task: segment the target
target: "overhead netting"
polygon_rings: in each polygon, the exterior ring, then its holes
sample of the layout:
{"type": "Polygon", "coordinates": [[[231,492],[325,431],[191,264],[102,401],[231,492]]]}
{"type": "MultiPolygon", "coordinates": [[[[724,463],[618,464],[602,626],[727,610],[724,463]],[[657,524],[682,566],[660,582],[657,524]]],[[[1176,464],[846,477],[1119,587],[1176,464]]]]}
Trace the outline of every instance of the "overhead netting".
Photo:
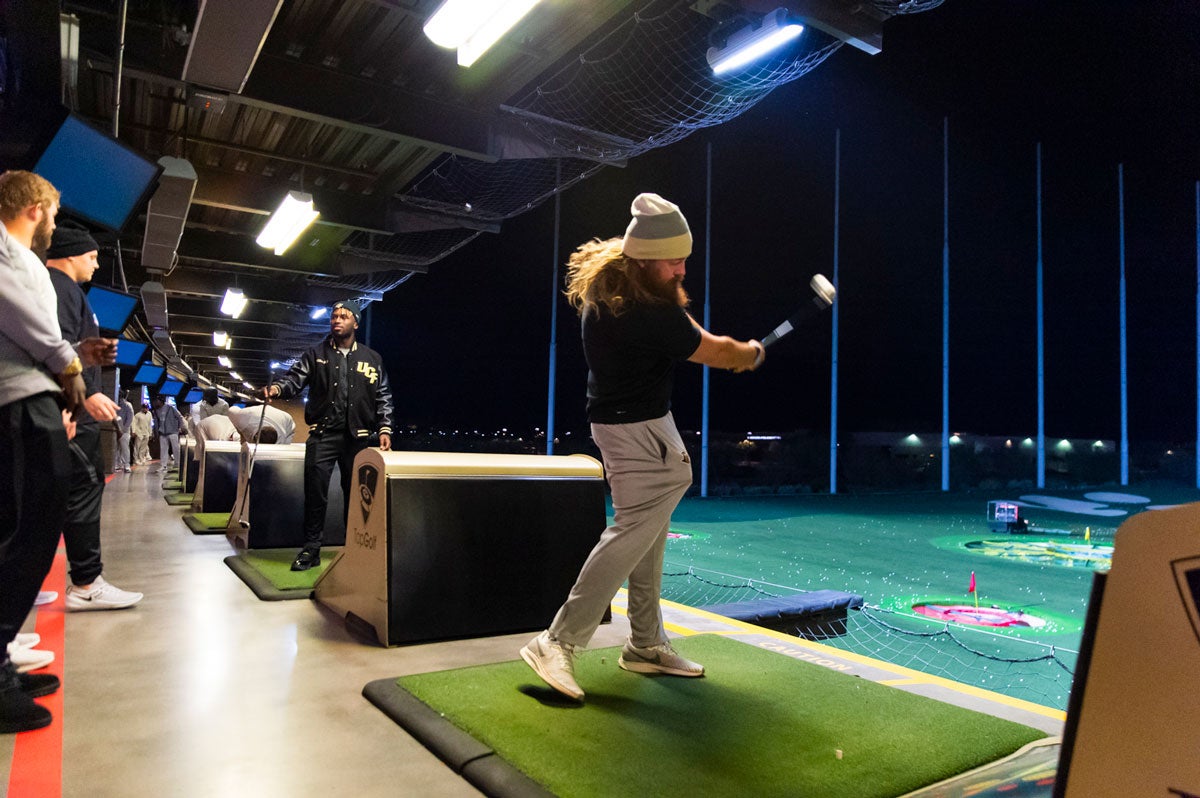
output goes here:
{"type": "MultiPolygon", "coordinates": [[[[817,634],[821,644],[1060,710],[1066,710],[1079,652],[1001,634],[865,604],[861,609],[849,609],[844,634],[840,626],[831,624],[826,634],[817,634]]],[[[697,607],[792,595],[806,591],[728,574],[667,563],[663,577],[662,598],[692,607],[697,607]]],[[[804,629],[775,629],[800,636],[813,637],[810,624],[804,629]]]]}
{"type": "Polygon", "coordinates": [[[449,155],[403,194],[403,201],[416,207],[458,214],[469,204],[472,217],[496,220],[509,218],[534,207],[557,191],[595,173],[605,163],[623,161],[678,141],[697,131],[731,120],[755,105],[774,89],[800,77],[827,60],[843,43],[810,28],[802,37],[776,55],[727,77],[715,78],[706,60],[706,51],[722,23],[674,0],[647,5],[572,62],[501,111],[511,130],[541,146],[527,152],[551,152],[551,157],[524,157],[519,144],[509,148],[509,156],[494,164],[449,155]]]}

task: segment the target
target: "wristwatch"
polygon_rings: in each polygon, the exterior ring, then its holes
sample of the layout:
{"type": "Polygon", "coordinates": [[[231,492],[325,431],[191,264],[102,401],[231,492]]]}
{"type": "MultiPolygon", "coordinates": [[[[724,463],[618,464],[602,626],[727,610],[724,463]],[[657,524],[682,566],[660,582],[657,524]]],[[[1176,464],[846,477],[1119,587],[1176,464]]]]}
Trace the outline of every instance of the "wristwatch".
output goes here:
{"type": "Polygon", "coordinates": [[[60,376],[69,378],[82,374],[83,368],[79,357],[75,357],[64,369],[60,374],[60,376]]]}

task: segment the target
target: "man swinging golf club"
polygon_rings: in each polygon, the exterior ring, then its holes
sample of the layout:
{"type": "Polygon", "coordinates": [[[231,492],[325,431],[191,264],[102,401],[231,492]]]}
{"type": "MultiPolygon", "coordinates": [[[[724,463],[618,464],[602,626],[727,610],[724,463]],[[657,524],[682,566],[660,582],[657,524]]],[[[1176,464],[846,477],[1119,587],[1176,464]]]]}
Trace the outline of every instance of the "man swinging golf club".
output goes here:
{"type": "Polygon", "coordinates": [[[303,571],[319,565],[331,473],[335,463],[339,465],[344,498],[343,519],[347,515],[354,459],[359,452],[370,446],[374,436],[378,436],[378,446],[385,451],[391,448],[393,406],[390,388],[380,355],[355,339],[361,312],[360,306],[351,300],[333,304],[330,317],[331,335],[304,354],[283,377],[263,389],[262,394],[267,402],[276,397],[288,399],[309,388],[304,420],[310,426],[305,453],[305,501],[304,522],[305,544],[290,568],[295,571],[303,571]]]}
{"type": "Polygon", "coordinates": [[[591,639],[616,590],[628,579],[628,611],[631,633],[617,663],[627,671],[703,677],[704,667],[677,654],[667,638],[659,605],[663,558],[671,514],[692,482],[692,463],[669,410],[675,364],[684,360],[739,372],[753,370],[763,363],[765,349],[758,341],[740,341],[706,332],[685,310],[689,300],[682,286],[686,260],[693,250],[690,229],[678,207],[655,194],[640,194],[632,203],[633,218],[623,238],[594,240],[579,247],[569,260],[566,295],[580,313],[585,356],[588,364],[587,407],[592,436],[601,451],[613,502],[614,518],[587,559],[567,599],[548,628],[522,648],[521,656],[545,683],[572,699],[582,700],[584,693],[574,679],[574,657],[591,639]]]}

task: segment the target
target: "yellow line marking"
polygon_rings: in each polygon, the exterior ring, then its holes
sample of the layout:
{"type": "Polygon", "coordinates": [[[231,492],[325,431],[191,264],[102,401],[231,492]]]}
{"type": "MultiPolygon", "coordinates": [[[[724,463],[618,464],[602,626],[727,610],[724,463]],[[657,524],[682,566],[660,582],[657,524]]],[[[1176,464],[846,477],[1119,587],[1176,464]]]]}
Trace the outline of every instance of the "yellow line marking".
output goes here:
{"type": "MultiPolygon", "coordinates": [[[[733,629],[729,631],[703,630],[672,623],[664,624],[668,630],[685,637],[697,634],[720,634],[734,637],[748,633],[768,637],[798,648],[805,649],[831,659],[839,659],[896,674],[897,679],[879,682],[885,684],[932,685],[975,698],[1003,705],[1059,721],[1066,722],[1066,712],[944,678],[818,643],[666,600],[661,600],[662,605],[686,614],[723,624],[733,629]]],[[[625,606],[612,604],[613,613],[628,615],[625,606]]],[[[624,594],[627,600],[627,589],[621,588],[617,595],[624,594]]]]}

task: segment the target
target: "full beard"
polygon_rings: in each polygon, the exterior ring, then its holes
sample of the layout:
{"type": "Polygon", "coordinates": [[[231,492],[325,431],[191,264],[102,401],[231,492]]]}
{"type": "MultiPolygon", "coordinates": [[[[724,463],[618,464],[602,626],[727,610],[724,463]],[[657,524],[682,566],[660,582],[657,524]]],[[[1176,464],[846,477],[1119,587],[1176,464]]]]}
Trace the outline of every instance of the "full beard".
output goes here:
{"type": "Polygon", "coordinates": [[[636,274],[644,289],[649,293],[665,302],[686,308],[690,303],[690,298],[683,286],[681,278],[674,278],[662,283],[655,283],[645,277],[644,273],[639,270],[636,274]]]}
{"type": "Polygon", "coordinates": [[[50,226],[50,217],[44,216],[34,229],[31,239],[31,244],[30,248],[40,259],[45,260],[45,255],[51,243],[53,230],[50,226]]]}

